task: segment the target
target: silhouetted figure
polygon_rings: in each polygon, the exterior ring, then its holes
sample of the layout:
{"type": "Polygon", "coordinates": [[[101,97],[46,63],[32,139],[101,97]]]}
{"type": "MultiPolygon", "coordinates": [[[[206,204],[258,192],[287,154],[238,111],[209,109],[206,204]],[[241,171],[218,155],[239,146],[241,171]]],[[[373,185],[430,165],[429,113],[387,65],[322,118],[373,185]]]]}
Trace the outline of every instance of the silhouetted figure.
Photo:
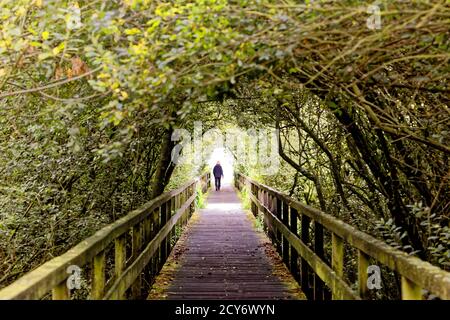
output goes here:
{"type": "Polygon", "coordinates": [[[216,191],[219,191],[221,186],[221,177],[223,177],[223,170],[221,166],[219,160],[215,166],[214,166],[213,170],[213,174],[215,178],[215,185],[216,191]]]}

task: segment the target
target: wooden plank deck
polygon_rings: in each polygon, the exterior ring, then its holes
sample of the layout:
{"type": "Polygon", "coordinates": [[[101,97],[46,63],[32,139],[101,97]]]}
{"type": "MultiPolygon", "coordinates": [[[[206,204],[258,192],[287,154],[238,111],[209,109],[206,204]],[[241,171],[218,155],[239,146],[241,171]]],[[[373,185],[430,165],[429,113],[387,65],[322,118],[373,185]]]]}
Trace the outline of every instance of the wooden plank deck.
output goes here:
{"type": "Polygon", "coordinates": [[[242,209],[239,198],[233,188],[229,185],[224,187],[219,192],[212,190],[208,196],[206,208],[198,211],[192,218],[182,236],[173,250],[167,262],[156,279],[148,299],[305,299],[304,295],[263,232],[256,230],[253,216],[242,209]]]}

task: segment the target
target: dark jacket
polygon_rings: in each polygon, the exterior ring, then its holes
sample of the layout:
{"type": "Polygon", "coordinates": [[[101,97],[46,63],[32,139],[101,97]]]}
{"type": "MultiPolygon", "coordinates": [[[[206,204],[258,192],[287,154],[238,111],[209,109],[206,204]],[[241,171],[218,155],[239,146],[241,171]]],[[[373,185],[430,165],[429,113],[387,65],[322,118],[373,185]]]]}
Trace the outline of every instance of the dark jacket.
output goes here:
{"type": "Polygon", "coordinates": [[[213,173],[214,177],[219,178],[222,176],[223,176],[223,171],[221,165],[217,164],[216,164],[213,169],[213,173]]]}

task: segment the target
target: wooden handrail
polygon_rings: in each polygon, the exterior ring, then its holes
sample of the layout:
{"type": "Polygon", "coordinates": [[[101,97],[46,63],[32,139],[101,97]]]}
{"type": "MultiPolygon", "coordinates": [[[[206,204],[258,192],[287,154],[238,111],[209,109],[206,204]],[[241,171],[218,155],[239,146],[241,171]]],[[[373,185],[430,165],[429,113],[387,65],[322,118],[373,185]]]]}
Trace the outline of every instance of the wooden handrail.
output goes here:
{"type": "Polygon", "coordinates": [[[426,289],[432,294],[442,299],[450,300],[450,273],[418,258],[394,248],[330,215],[302,203],[274,189],[259,183],[239,173],[235,173],[235,185],[240,191],[243,186],[247,186],[251,203],[251,210],[255,216],[260,212],[265,216],[265,227],[274,244],[282,243],[279,250],[287,266],[294,275],[299,274],[299,280],[305,293],[309,293],[311,297],[320,299],[324,295],[321,291],[319,280],[315,279],[313,288],[308,287],[308,269],[304,265],[308,264],[318,278],[326,284],[331,291],[333,299],[356,299],[365,298],[368,292],[367,283],[367,268],[369,264],[369,259],[372,258],[401,275],[401,283],[402,299],[422,299],[422,289],[426,289]],[[358,250],[358,274],[359,292],[354,292],[343,279],[344,241],[358,250]],[[323,227],[332,234],[332,261],[330,266],[323,260],[323,227]],[[314,249],[310,248],[307,244],[309,237],[309,223],[314,223],[315,234],[314,249]],[[298,234],[297,219],[302,221],[301,235],[298,234]],[[299,255],[302,265],[300,273],[297,264],[297,255],[299,255]]]}
{"type": "MultiPolygon", "coordinates": [[[[81,268],[91,263],[91,299],[117,299],[124,298],[127,290],[131,288],[131,298],[139,298],[141,294],[141,285],[142,277],[147,277],[150,282],[164,263],[171,250],[171,239],[176,225],[184,226],[195,209],[195,200],[198,187],[204,192],[210,187],[210,174],[206,173],[200,177],[189,182],[180,188],[163,194],[111,224],[103,228],[62,255],[51,260],[25,275],[0,291],[0,299],[40,299],[51,291],[53,299],[70,299],[70,291],[66,282],[70,276],[67,272],[69,266],[76,266],[81,268]],[[106,279],[106,250],[114,245],[114,276],[110,279],[106,279]],[[131,253],[127,256],[127,235],[131,235],[131,253]],[[144,268],[150,269],[143,275],[144,268]],[[151,259],[152,265],[148,266],[151,259]]],[[[82,274],[84,280],[86,275],[82,274]]]]}

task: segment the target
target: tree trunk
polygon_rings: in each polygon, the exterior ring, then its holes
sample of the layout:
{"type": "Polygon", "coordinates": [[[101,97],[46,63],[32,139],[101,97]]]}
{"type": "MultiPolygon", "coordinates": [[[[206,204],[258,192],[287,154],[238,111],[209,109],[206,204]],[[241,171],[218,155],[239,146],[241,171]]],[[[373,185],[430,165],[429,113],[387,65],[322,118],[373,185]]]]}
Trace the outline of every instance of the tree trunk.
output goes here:
{"type": "MultiPolygon", "coordinates": [[[[337,107],[333,111],[336,117],[351,135],[356,146],[360,154],[359,156],[363,159],[378,182],[380,188],[388,203],[389,210],[393,218],[396,225],[403,228],[407,232],[409,240],[414,249],[421,251],[417,254],[422,258],[426,259],[426,252],[414,220],[409,214],[400,194],[400,186],[396,177],[396,171],[386,163],[384,165],[378,160],[379,156],[371,147],[361,129],[357,126],[356,122],[345,107],[337,107]]],[[[380,136],[378,136],[379,147],[381,148],[384,155],[387,160],[389,155],[387,147],[379,140],[380,136]]],[[[407,242],[402,243],[407,245],[407,242]]]]}
{"type": "Polygon", "coordinates": [[[151,199],[155,198],[163,193],[166,186],[171,176],[174,169],[174,165],[171,159],[171,153],[175,145],[174,141],[171,139],[173,131],[172,126],[168,129],[164,129],[164,132],[162,136],[161,146],[160,151],[160,155],[151,188],[151,199]]]}

